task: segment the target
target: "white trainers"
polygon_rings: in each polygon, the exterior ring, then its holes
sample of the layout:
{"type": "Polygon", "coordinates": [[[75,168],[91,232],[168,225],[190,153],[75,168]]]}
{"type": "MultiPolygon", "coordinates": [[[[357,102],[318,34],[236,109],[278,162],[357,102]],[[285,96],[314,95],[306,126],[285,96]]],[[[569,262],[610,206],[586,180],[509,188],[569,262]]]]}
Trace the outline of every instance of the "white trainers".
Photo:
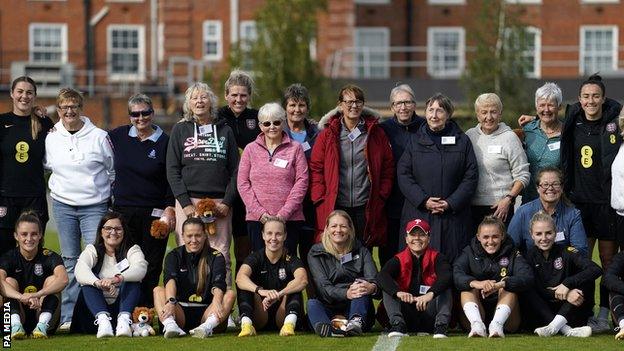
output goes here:
{"type": "Polygon", "coordinates": [[[487,331],[484,323],[480,321],[479,322],[475,322],[471,323],[471,329],[468,335],[468,337],[486,337],[487,335],[487,331]]]}
{"type": "Polygon", "coordinates": [[[581,327],[572,328],[564,335],[567,337],[581,337],[585,338],[586,337],[590,337],[592,334],[592,328],[588,326],[583,326],[581,327]]]}
{"type": "Polygon", "coordinates": [[[167,338],[173,338],[186,335],[186,334],[177,324],[173,323],[163,327],[164,337],[167,338]]]}
{"type": "Polygon", "coordinates": [[[105,314],[99,314],[94,324],[98,325],[97,338],[111,337],[114,335],[113,332],[112,326],[110,321],[111,319],[112,318],[105,314]]]}
{"type": "Polygon", "coordinates": [[[71,321],[69,321],[62,323],[58,328],[58,332],[61,333],[67,333],[70,331],[71,325],[71,321]]]}
{"type": "Polygon", "coordinates": [[[227,328],[228,329],[233,329],[237,328],[237,324],[232,315],[231,313],[228,317],[227,328]]]}
{"type": "Polygon", "coordinates": [[[129,320],[125,314],[123,315],[122,315],[118,318],[117,323],[115,334],[116,337],[132,337],[131,321],[129,320]]]}
{"type": "Polygon", "coordinates": [[[546,326],[537,328],[534,331],[534,333],[541,337],[550,337],[556,334],[557,334],[554,330],[554,329],[549,325],[546,326]]]}
{"type": "Polygon", "coordinates": [[[489,326],[489,336],[490,338],[494,338],[498,337],[503,338],[505,337],[503,329],[503,324],[496,322],[492,321],[489,326]]]}
{"type": "Polygon", "coordinates": [[[191,330],[190,331],[190,335],[191,333],[192,337],[199,338],[206,338],[212,336],[213,330],[209,328],[203,324],[200,324],[199,326],[191,330]]]}
{"type": "Polygon", "coordinates": [[[591,329],[593,334],[598,334],[608,332],[611,330],[608,320],[606,319],[598,318],[593,316],[588,319],[587,327],[588,325],[591,329]]]}

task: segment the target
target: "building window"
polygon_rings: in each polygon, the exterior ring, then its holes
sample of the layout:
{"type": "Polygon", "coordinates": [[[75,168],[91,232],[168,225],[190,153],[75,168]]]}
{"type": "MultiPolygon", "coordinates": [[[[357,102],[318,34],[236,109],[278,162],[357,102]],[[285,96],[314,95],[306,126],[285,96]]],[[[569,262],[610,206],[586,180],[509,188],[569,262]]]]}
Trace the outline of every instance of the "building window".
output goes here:
{"type": "Polygon", "coordinates": [[[455,78],[461,75],[463,71],[465,63],[465,30],[461,27],[430,27],[428,30],[427,55],[427,69],[429,74],[434,77],[446,78],[455,78]]]}
{"type": "Polygon", "coordinates": [[[461,5],[466,4],[466,0],[428,0],[428,4],[433,5],[461,5]]]}
{"type": "Polygon", "coordinates": [[[512,4],[541,4],[542,2],[542,0],[506,0],[507,3],[512,4]]]}
{"type": "Polygon", "coordinates": [[[145,71],[145,44],[144,27],[140,25],[109,25],[107,33],[108,63],[109,79],[118,80],[143,79],[145,71]]]}
{"type": "Polygon", "coordinates": [[[356,77],[363,78],[387,78],[389,75],[389,42],[390,32],[388,27],[360,27],[355,29],[355,61],[354,72],[356,77]]]}
{"type": "Polygon", "coordinates": [[[386,4],[390,4],[390,0],[354,0],[355,4],[367,5],[386,4]]]}
{"type": "Polygon", "coordinates": [[[203,52],[205,60],[216,61],[220,61],[222,58],[222,25],[221,21],[213,20],[203,21],[203,52]]]}
{"type": "Polygon", "coordinates": [[[534,27],[526,27],[520,32],[507,29],[505,32],[508,44],[511,50],[517,50],[513,52],[521,51],[521,56],[524,62],[525,75],[529,78],[540,78],[541,72],[541,29],[534,27]]]}
{"type": "Polygon", "coordinates": [[[618,26],[582,26],[580,37],[580,63],[579,68],[582,75],[598,72],[608,72],[617,70],[618,62],[618,26]]]}
{"type": "Polygon", "coordinates": [[[64,63],[68,61],[67,54],[68,50],[67,33],[67,25],[54,23],[33,23],[29,25],[29,60],[32,62],[59,63],[64,63]]]}
{"type": "Polygon", "coordinates": [[[619,0],[580,0],[580,3],[583,4],[601,4],[603,3],[608,4],[615,3],[619,3],[619,0]]]}
{"type": "Polygon", "coordinates": [[[257,39],[258,35],[257,34],[256,21],[240,21],[240,41],[239,45],[241,53],[241,65],[244,70],[252,70],[253,66],[253,59],[250,53],[252,45],[257,39]]]}

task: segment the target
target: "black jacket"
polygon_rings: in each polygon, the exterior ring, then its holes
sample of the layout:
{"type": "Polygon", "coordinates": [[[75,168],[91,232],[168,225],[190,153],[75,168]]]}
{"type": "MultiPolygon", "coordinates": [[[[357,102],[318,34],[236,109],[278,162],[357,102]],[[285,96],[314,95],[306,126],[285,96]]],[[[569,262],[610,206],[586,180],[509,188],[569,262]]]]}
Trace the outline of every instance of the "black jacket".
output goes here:
{"type": "Polygon", "coordinates": [[[562,284],[571,289],[582,289],[594,284],[595,280],[602,274],[602,269],[588,258],[578,252],[575,248],[555,244],[552,248],[547,258],[545,258],[541,250],[534,246],[527,251],[526,260],[533,269],[535,288],[538,293],[547,300],[555,300],[554,290],[548,289],[562,284]]]}
{"type": "Polygon", "coordinates": [[[621,252],[615,255],[611,263],[607,269],[602,280],[602,283],[610,292],[618,294],[624,295],[624,252],[621,252]]]}
{"type": "Polygon", "coordinates": [[[258,121],[258,110],[246,108],[237,118],[227,105],[218,109],[217,120],[224,120],[227,125],[233,130],[236,140],[238,148],[244,149],[246,145],[254,141],[260,132],[258,121]]]}
{"type": "Polygon", "coordinates": [[[470,282],[488,280],[500,281],[504,278],[506,282],[505,290],[512,292],[520,292],[525,290],[533,284],[533,275],[532,270],[520,253],[513,245],[513,241],[510,237],[506,236],[502,243],[498,252],[493,255],[488,255],[482,247],[479,241],[474,237],[469,245],[465,247],[462,253],[453,264],[453,275],[456,289],[463,291],[471,291],[470,282]]]}

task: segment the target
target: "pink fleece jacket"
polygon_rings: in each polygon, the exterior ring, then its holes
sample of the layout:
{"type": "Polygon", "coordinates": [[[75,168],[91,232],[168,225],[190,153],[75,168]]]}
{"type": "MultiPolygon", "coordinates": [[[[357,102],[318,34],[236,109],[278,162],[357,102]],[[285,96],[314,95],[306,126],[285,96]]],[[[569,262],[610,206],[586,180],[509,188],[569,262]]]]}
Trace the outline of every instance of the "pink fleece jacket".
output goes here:
{"type": "Polygon", "coordinates": [[[271,156],[266,146],[264,133],[259,134],[255,141],[247,145],[242,154],[238,170],[237,187],[242,199],[246,206],[246,220],[253,221],[258,221],[265,212],[273,216],[277,215],[287,221],[298,220],[304,220],[302,208],[302,203],[308,189],[308,167],[302,145],[292,139],[284,132],[282,136],[282,141],[271,156]]]}

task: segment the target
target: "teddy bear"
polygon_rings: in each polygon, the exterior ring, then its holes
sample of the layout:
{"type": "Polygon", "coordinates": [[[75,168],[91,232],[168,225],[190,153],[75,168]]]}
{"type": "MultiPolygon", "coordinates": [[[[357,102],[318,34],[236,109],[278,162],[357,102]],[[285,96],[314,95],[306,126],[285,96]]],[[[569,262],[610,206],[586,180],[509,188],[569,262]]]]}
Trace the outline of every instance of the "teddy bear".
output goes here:
{"type": "Polygon", "coordinates": [[[132,324],[133,336],[139,336],[143,337],[155,335],[155,331],[151,325],[152,315],[152,311],[146,307],[136,307],[134,310],[132,315],[134,324],[132,324]]]}
{"type": "Polygon", "coordinates": [[[216,204],[212,199],[208,198],[204,198],[199,201],[196,206],[196,212],[202,221],[205,225],[206,230],[210,236],[216,234],[216,216],[215,212],[216,204]]]}

